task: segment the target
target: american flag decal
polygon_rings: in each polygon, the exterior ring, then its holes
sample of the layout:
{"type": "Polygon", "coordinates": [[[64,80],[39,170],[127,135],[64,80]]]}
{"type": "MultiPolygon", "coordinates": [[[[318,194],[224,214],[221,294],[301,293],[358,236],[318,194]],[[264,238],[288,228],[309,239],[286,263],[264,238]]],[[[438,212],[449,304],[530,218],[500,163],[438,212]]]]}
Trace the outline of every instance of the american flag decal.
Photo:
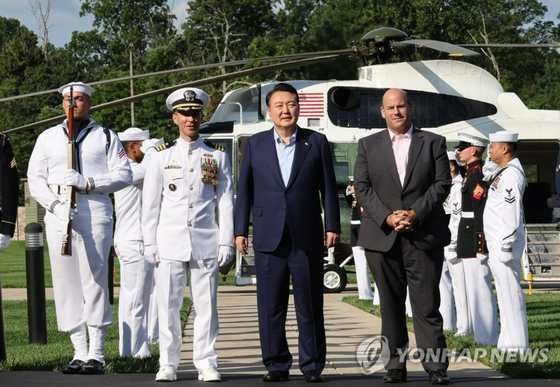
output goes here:
{"type": "Polygon", "coordinates": [[[123,149],[121,149],[118,154],[119,159],[123,158],[125,155],[125,150],[123,149]]]}
{"type": "Polygon", "coordinates": [[[300,108],[299,117],[324,117],[324,93],[299,93],[299,98],[300,108]]]}

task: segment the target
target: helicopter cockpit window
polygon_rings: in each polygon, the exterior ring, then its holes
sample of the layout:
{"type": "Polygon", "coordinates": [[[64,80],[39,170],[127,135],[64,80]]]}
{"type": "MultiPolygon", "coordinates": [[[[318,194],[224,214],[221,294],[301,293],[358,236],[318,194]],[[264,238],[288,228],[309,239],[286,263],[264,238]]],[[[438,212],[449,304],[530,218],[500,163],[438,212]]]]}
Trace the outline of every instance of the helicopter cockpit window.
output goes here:
{"type": "MultiPolygon", "coordinates": [[[[496,114],[498,110],[494,105],[481,101],[456,96],[411,90],[407,90],[410,99],[414,104],[414,113],[412,119],[417,126],[425,128],[433,128],[453,123],[496,114]]],[[[380,112],[380,107],[383,95],[387,89],[351,87],[334,87],[328,91],[328,118],[336,125],[340,127],[365,128],[365,129],[376,128],[382,129],[386,127],[386,123],[380,112]]]]}

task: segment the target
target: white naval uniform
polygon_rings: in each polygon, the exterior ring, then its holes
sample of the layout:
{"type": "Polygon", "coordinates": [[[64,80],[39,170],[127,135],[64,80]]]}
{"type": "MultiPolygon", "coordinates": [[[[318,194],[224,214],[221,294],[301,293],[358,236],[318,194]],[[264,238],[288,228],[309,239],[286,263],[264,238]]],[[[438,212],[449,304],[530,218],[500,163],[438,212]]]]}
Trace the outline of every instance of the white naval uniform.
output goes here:
{"type": "Polygon", "coordinates": [[[191,143],[179,138],[174,146],[156,153],[151,161],[146,175],[143,193],[142,225],[145,245],[157,245],[160,261],[155,269],[156,289],[158,297],[160,366],[171,365],[176,369],[179,363],[182,334],[179,311],[182,305],[184,291],[187,281],[187,268],[190,273],[190,289],[193,302],[194,324],[193,351],[193,363],[200,373],[211,367],[217,370],[217,356],[214,345],[218,335],[217,290],[219,269],[217,260],[219,245],[233,246],[233,188],[231,168],[227,154],[208,145],[200,138],[191,143]],[[213,159],[218,168],[217,185],[202,182],[202,163],[213,159]],[[216,203],[218,207],[219,225],[216,219],[216,203]]]}
{"type": "Polygon", "coordinates": [[[142,191],[143,183],[149,161],[156,150],[152,147],[146,153],[141,163],[129,159],[133,175],[133,184],[114,193],[115,203],[116,225],[114,239],[115,250],[120,262],[119,326],[119,352],[121,356],[145,357],[150,356],[148,331],[149,321],[153,316],[149,314],[149,308],[156,308],[149,303],[157,298],[151,298],[154,280],[153,278],[154,266],[144,258],[144,246],[141,225],[142,191]]]}
{"type": "Polygon", "coordinates": [[[113,226],[113,207],[108,194],[128,186],[132,181],[132,174],[129,163],[121,143],[113,132],[104,128],[90,119],[90,124],[79,132],[76,145],[77,161],[76,169],[90,182],[90,193],[77,193],[77,213],[72,222],[72,257],[61,255],[62,230],[61,221],[51,212],[58,201],[65,202],[65,177],[67,169],[67,121],[45,131],[39,135],[29,161],[28,178],[30,193],[47,211],[45,217],[46,230],[53,281],[58,330],[70,332],[75,349],[75,359],[103,361],[104,335],[106,327],[112,323],[108,286],[108,259],[111,245],[113,226]],[[86,325],[90,334],[90,346],[88,355],[87,342],[83,348],[86,325]],[[80,343],[74,342],[73,333],[79,333],[80,343]]]}
{"type": "Polygon", "coordinates": [[[450,215],[449,229],[451,236],[450,244],[444,248],[445,259],[440,284],[440,292],[441,296],[440,313],[442,314],[444,322],[444,329],[457,329],[456,335],[461,336],[473,333],[468,308],[465,284],[465,278],[463,270],[463,260],[457,259],[457,230],[461,215],[461,191],[462,175],[457,175],[452,181],[452,185],[449,196],[444,203],[444,207],[446,214],[450,215]],[[449,262],[455,258],[455,263],[449,262]]]}
{"type": "Polygon", "coordinates": [[[516,158],[507,164],[504,171],[489,185],[486,206],[484,212],[484,228],[489,250],[489,264],[494,278],[500,314],[500,332],[497,347],[502,350],[525,351],[528,347],[528,330],[525,297],[520,285],[520,278],[521,258],[526,240],[526,231],[523,223],[522,198],[527,184],[520,161],[516,158]],[[513,260],[503,264],[498,258],[501,251],[513,253],[513,260]]]}

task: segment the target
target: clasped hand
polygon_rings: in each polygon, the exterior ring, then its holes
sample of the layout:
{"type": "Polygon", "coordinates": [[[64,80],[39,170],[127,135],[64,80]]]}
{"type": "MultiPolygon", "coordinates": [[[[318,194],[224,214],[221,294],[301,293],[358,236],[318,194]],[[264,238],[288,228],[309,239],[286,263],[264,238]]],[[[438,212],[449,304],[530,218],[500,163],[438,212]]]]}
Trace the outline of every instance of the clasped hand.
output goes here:
{"type": "Polygon", "coordinates": [[[413,231],[413,226],[419,221],[414,210],[396,210],[386,218],[386,222],[388,226],[394,229],[395,231],[400,233],[405,232],[409,233],[413,231]]]}

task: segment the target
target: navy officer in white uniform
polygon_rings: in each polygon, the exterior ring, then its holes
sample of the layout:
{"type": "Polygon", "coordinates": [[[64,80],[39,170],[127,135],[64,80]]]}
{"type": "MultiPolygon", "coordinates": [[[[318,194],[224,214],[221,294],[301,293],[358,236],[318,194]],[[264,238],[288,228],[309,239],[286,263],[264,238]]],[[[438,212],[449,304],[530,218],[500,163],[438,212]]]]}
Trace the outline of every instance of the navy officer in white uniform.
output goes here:
{"type": "Polygon", "coordinates": [[[108,281],[108,263],[113,231],[113,207],[109,194],[128,186],[132,181],[132,172],[123,147],[114,132],[102,126],[89,117],[89,111],[92,105],[91,95],[95,90],[88,85],[77,81],[63,86],[59,90],[63,96],[63,106],[68,116],[68,106],[71,86],[73,87],[74,111],[73,125],[76,142],[76,169],[68,169],[67,157],[68,127],[67,120],[41,133],[37,139],[29,163],[27,175],[31,195],[46,209],[45,222],[52,274],[58,329],[69,333],[75,352],[71,363],[63,367],[62,373],[100,374],[104,372],[104,352],[106,329],[113,321],[109,302],[108,281]],[[62,223],[66,190],[69,185],[79,189],[77,196],[77,211],[73,217],[72,245],[72,257],[61,256],[62,232],[62,223]],[[89,349],[86,335],[89,334],[89,349]]]}
{"type": "Polygon", "coordinates": [[[145,357],[150,356],[149,345],[149,319],[154,317],[148,314],[149,307],[156,307],[150,305],[151,295],[153,288],[153,275],[154,265],[146,260],[144,256],[144,246],[141,225],[142,191],[144,179],[149,161],[155,151],[155,146],[163,144],[163,140],[149,139],[150,132],[136,127],[131,127],[117,134],[125,150],[133,172],[133,184],[114,193],[115,202],[116,225],[114,239],[115,250],[120,263],[119,323],[119,352],[121,356],[145,357]]]}
{"type": "Polygon", "coordinates": [[[182,339],[180,313],[188,273],[194,313],[193,362],[198,371],[198,379],[204,381],[220,381],[215,344],[218,334],[217,293],[219,268],[233,259],[233,187],[230,161],[223,148],[200,138],[199,129],[203,116],[202,108],[208,105],[209,97],[205,92],[196,88],[183,88],[174,92],[167,98],[166,105],[173,113],[172,117],[181,134],[172,146],[156,153],[150,162],[144,183],[143,196],[142,224],[146,257],[156,261],[155,275],[159,320],[160,369],[156,376],[156,381],[175,381],[179,362],[182,339]]]}
{"type": "Polygon", "coordinates": [[[493,162],[497,163],[499,167],[488,181],[487,196],[487,202],[484,211],[484,228],[489,251],[489,265],[491,269],[495,284],[500,315],[500,331],[497,346],[499,350],[510,352],[524,352],[528,347],[528,329],[525,296],[520,285],[520,277],[521,259],[526,239],[526,233],[523,221],[523,206],[522,201],[527,182],[522,165],[516,155],[518,134],[505,131],[500,131],[489,135],[490,143],[489,154],[493,162]]]}

